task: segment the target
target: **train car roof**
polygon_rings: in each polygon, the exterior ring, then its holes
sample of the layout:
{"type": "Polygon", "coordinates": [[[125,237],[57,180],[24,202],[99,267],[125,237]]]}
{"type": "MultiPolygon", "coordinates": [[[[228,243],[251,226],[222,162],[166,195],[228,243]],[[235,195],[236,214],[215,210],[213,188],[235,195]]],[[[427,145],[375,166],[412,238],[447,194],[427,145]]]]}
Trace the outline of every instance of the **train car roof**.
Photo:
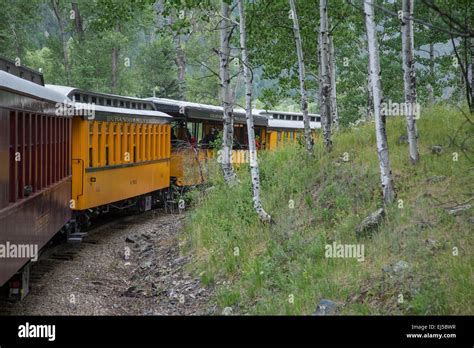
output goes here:
{"type": "MultiPolygon", "coordinates": [[[[277,114],[294,115],[302,115],[302,112],[295,112],[276,110],[261,110],[262,113],[271,114],[277,114]]],[[[317,114],[309,113],[310,116],[318,116],[319,118],[319,114],[317,114]]]]}
{"type": "Polygon", "coordinates": [[[18,93],[32,97],[37,99],[41,99],[47,101],[59,103],[67,103],[71,101],[68,98],[68,97],[56,91],[35,83],[0,70],[0,88],[6,90],[13,92],[18,93]]]}
{"type": "MultiPolygon", "coordinates": [[[[303,116],[301,112],[295,112],[272,110],[260,110],[259,114],[268,117],[268,124],[269,128],[301,129],[304,129],[303,116]]],[[[321,128],[320,115],[318,114],[309,114],[310,120],[310,125],[311,129],[321,128]]]]}
{"type": "MultiPolygon", "coordinates": [[[[303,121],[281,120],[273,119],[269,119],[268,122],[268,127],[270,128],[295,129],[303,129],[304,125],[303,121]]],[[[321,123],[319,122],[310,122],[310,128],[312,129],[316,129],[321,128],[321,123]]]]}
{"type": "MultiPolygon", "coordinates": [[[[144,116],[157,117],[157,116],[167,118],[172,118],[172,116],[162,112],[154,110],[131,109],[129,108],[114,107],[99,105],[94,105],[94,109],[96,112],[100,112],[118,114],[123,114],[140,116],[144,116]]],[[[74,103],[76,109],[81,110],[87,110],[91,104],[83,103],[78,103],[74,103]]]]}
{"type": "MultiPolygon", "coordinates": [[[[165,112],[169,112],[176,117],[180,117],[180,116],[192,119],[197,119],[221,121],[223,117],[223,107],[219,106],[176,100],[165,98],[160,98],[152,97],[146,99],[154,102],[157,108],[165,112]]],[[[246,117],[245,110],[241,108],[236,108],[233,110],[234,118],[234,122],[239,123],[246,123],[246,117]]],[[[268,118],[253,111],[254,121],[254,125],[264,126],[268,125],[268,118]]]]}
{"type": "Polygon", "coordinates": [[[0,55],[0,69],[6,72],[11,74],[42,86],[44,86],[44,78],[41,72],[19,64],[15,61],[14,61],[0,55]]]}
{"type": "Polygon", "coordinates": [[[73,87],[47,84],[46,87],[59,93],[66,96],[74,102],[76,109],[81,110],[87,110],[93,103],[94,107],[94,111],[102,113],[125,114],[129,115],[155,117],[169,118],[173,117],[164,112],[156,110],[153,102],[134,97],[123,96],[105,93],[93,92],[86,91],[73,87]]]}

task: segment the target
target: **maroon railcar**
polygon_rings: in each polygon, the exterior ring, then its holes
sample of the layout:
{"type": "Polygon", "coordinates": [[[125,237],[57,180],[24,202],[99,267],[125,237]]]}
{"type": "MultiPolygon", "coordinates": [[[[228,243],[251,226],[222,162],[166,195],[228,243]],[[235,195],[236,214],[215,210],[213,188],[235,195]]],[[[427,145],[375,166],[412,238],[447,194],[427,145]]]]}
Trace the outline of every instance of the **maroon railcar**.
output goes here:
{"type": "Polygon", "coordinates": [[[71,133],[72,117],[56,112],[65,101],[63,96],[42,86],[42,79],[36,83],[0,70],[0,288],[10,296],[22,298],[28,290],[27,285],[28,265],[36,247],[38,252],[59,231],[66,225],[71,218],[70,202],[71,196],[71,133]]]}

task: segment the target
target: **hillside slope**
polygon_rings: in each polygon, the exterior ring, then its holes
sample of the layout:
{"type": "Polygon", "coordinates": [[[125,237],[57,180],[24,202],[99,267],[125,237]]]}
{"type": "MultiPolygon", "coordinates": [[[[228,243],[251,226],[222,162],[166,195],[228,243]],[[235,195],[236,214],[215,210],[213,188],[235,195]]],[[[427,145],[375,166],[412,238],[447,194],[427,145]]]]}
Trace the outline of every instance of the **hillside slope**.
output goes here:
{"type": "Polygon", "coordinates": [[[472,150],[474,129],[460,111],[441,106],[424,112],[418,122],[421,161],[416,167],[409,164],[407,144],[399,144],[399,136],[405,133],[405,120],[400,117],[387,119],[390,156],[398,201],[387,207],[384,220],[372,236],[357,239],[355,229],[366,216],[382,206],[378,163],[376,154],[374,124],[370,123],[339,133],[334,139],[334,150],[327,155],[318,141],[315,159],[308,160],[302,147],[295,146],[260,155],[263,204],[274,219],[274,224],[262,226],[253,210],[248,166],[239,169],[240,184],[230,189],[225,186],[217,170],[213,177],[214,188],[204,196],[196,192],[190,195],[196,205],[188,218],[182,251],[194,253],[197,261],[196,270],[205,284],[216,287],[215,301],[220,311],[231,306],[233,314],[313,314],[320,299],[335,301],[338,314],[474,314],[473,269],[473,208],[450,215],[448,209],[466,202],[473,204],[474,155],[467,150],[462,151],[459,145],[464,141],[464,148],[472,150]],[[364,245],[364,261],[353,258],[326,258],[326,246],[334,243],[364,245]],[[433,145],[442,145],[442,154],[432,152],[433,145]]]}

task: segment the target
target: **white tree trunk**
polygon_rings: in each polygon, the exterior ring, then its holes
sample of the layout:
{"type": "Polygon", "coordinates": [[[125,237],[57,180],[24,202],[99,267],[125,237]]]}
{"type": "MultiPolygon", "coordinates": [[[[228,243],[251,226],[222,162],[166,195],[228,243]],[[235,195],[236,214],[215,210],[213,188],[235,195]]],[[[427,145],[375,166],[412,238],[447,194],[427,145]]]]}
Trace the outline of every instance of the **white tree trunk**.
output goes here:
{"type": "Polygon", "coordinates": [[[471,114],[474,114],[474,37],[471,37],[470,40],[471,61],[469,70],[470,72],[470,79],[471,97],[470,110],[471,114]]]}
{"type": "Polygon", "coordinates": [[[230,37],[232,32],[230,20],[225,19],[230,17],[229,4],[225,1],[221,1],[221,14],[223,18],[220,23],[220,53],[219,51],[220,61],[221,99],[223,108],[223,133],[222,156],[220,156],[222,161],[221,165],[223,172],[224,179],[227,184],[231,185],[235,183],[236,175],[233,169],[232,162],[233,132],[233,106],[232,95],[230,85],[230,70],[229,66],[230,48],[230,37]]]}
{"type": "Polygon", "coordinates": [[[336,130],[339,128],[339,116],[337,108],[337,100],[336,95],[337,97],[336,86],[336,61],[335,57],[334,48],[333,35],[329,33],[329,50],[330,72],[331,94],[331,106],[332,118],[333,124],[336,130]]]}
{"type": "Polygon", "coordinates": [[[254,207],[261,220],[264,222],[270,222],[271,218],[269,214],[266,213],[262,206],[260,195],[260,187],[259,168],[257,158],[257,154],[255,141],[254,124],[252,112],[252,74],[249,65],[248,53],[246,46],[246,26],[243,0],[238,0],[238,6],[240,18],[239,24],[240,28],[240,41],[243,69],[245,82],[246,98],[246,119],[248,134],[248,141],[250,160],[251,177],[253,189],[253,199],[254,207]]]}
{"type": "Polygon", "coordinates": [[[412,164],[416,164],[419,160],[419,156],[417,142],[417,135],[415,117],[414,112],[417,98],[416,97],[416,76],[415,71],[414,48],[413,25],[413,21],[411,18],[413,15],[413,0],[402,0],[402,7],[403,17],[402,24],[402,49],[404,76],[405,112],[406,110],[407,131],[410,160],[412,164]]]}
{"type": "Polygon", "coordinates": [[[299,73],[299,77],[301,100],[301,107],[303,115],[304,127],[304,133],[307,151],[311,157],[314,153],[314,144],[310,125],[310,121],[308,112],[307,91],[305,85],[305,71],[304,58],[298,18],[295,4],[294,0],[289,0],[291,10],[291,14],[293,21],[293,30],[295,39],[298,61],[299,73]]]}
{"type": "Polygon", "coordinates": [[[368,63],[368,69],[367,88],[367,105],[366,120],[372,120],[373,118],[374,109],[373,104],[373,94],[371,81],[370,72],[370,66],[368,63]]]}
{"type": "Polygon", "coordinates": [[[368,40],[369,62],[373,95],[374,111],[376,134],[377,150],[381,175],[381,183],[384,202],[387,203],[393,202],[395,198],[395,193],[390,165],[387,138],[385,124],[385,115],[381,113],[382,94],[380,78],[380,72],[379,55],[376,34],[376,28],[374,18],[374,0],[365,0],[364,4],[365,20],[368,40]]]}
{"type": "Polygon", "coordinates": [[[331,127],[332,123],[331,116],[331,102],[330,98],[331,94],[330,70],[329,63],[328,25],[327,20],[327,0],[320,0],[320,56],[320,61],[319,59],[320,67],[320,113],[323,131],[324,143],[326,150],[330,151],[332,147],[331,132],[331,127]]]}
{"type": "Polygon", "coordinates": [[[430,42],[429,47],[429,65],[430,77],[430,81],[427,85],[428,95],[429,104],[432,105],[435,103],[434,89],[432,83],[431,83],[434,79],[434,43],[430,42]]]}
{"type": "MultiPolygon", "coordinates": [[[[371,75],[370,62],[367,66],[367,105],[366,116],[366,120],[372,120],[374,115],[373,94],[371,79],[371,75]]],[[[366,16],[364,16],[364,23],[365,27],[367,25],[366,20],[366,16]]],[[[366,42],[368,42],[367,36],[366,37],[366,42]]],[[[367,35],[367,31],[366,34],[367,35]]]]}

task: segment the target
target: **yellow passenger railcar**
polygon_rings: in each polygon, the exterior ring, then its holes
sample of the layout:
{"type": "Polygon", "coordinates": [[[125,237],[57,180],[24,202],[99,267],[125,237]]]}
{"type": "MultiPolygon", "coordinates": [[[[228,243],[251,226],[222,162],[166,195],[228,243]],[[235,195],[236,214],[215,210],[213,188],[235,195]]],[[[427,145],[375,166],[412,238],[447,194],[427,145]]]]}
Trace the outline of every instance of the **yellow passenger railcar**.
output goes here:
{"type": "MultiPolygon", "coordinates": [[[[162,98],[149,98],[154,104],[156,109],[173,116],[173,128],[171,162],[171,177],[175,184],[181,187],[198,185],[206,182],[208,169],[207,162],[213,158],[219,158],[220,145],[212,144],[222,134],[223,124],[223,107],[162,98]]],[[[248,162],[248,140],[245,110],[236,108],[233,113],[234,119],[234,146],[232,152],[233,164],[237,165],[248,162]]],[[[265,148],[266,130],[268,123],[267,118],[254,112],[254,129],[257,139],[257,148],[260,150],[265,148]]]]}
{"type": "Polygon", "coordinates": [[[144,100],[99,93],[84,92],[77,89],[59,86],[47,86],[60,92],[75,102],[75,115],[72,126],[72,209],[79,213],[80,218],[88,221],[90,217],[112,209],[117,210],[136,208],[142,211],[149,210],[158,200],[164,200],[164,195],[170,185],[171,133],[170,124],[171,116],[155,110],[152,103],[144,100]]]}
{"type": "MultiPolygon", "coordinates": [[[[266,149],[271,150],[275,149],[286,144],[296,143],[299,137],[304,137],[304,126],[302,113],[275,111],[259,111],[259,115],[264,116],[268,118],[268,126],[266,136],[266,149]]],[[[321,123],[320,116],[316,114],[309,114],[310,121],[310,125],[312,132],[313,139],[316,140],[318,134],[317,129],[321,127],[321,123]]]]}

